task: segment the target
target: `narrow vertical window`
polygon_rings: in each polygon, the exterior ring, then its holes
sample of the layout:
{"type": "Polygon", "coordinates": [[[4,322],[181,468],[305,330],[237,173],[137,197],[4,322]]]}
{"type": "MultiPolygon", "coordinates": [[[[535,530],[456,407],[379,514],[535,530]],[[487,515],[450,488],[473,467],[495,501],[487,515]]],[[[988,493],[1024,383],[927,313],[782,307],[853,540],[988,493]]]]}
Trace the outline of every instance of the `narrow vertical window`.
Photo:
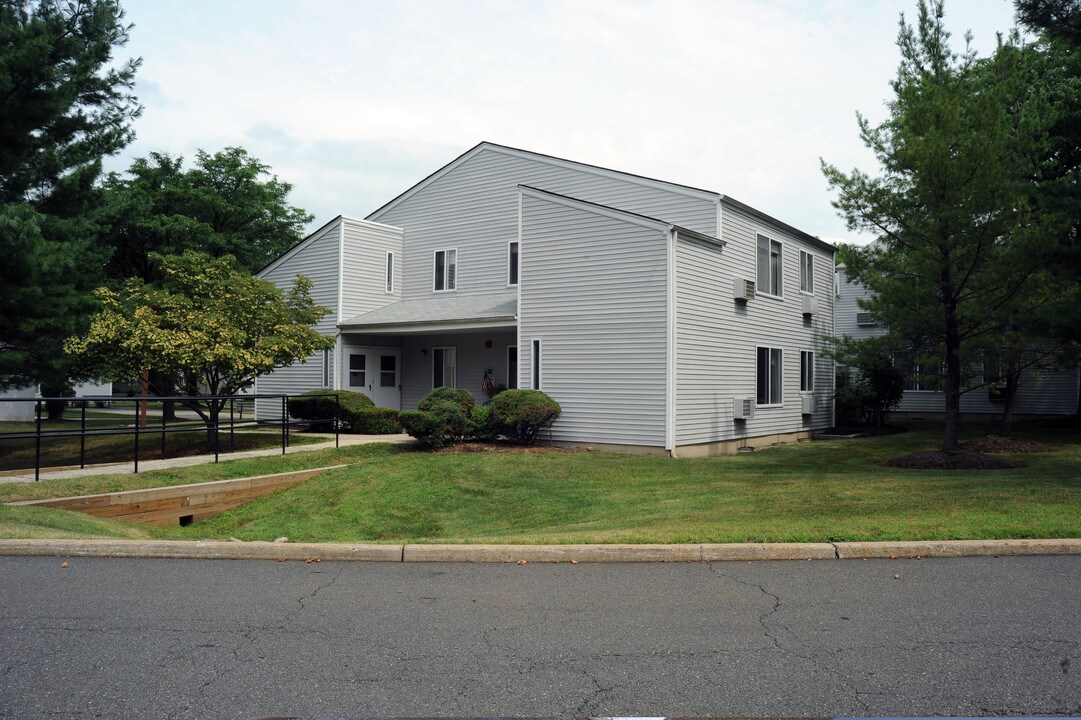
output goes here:
{"type": "Polygon", "coordinates": [[[800,386],[801,392],[814,392],[814,351],[801,351],[801,363],[800,386]]]}
{"type": "Polygon", "coordinates": [[[456,249],[435,251],[434,272],[434,290],[439,291],[456,290],[456,249]]]}
{"type": "Polygon", "coordinates": [[[518,372],[517,353],[518,347],[515,345],[507,346],[507,385],[508,389],[517,389],[518,385],[518,372]]]}
{"type": "Polygon", "coordinates": [[[783,377],[782,350],[778,348],[758,347],[757,351],[756,364],[756,401],[758,405],[778,405],[782,403],[783,397],[783,377]]]}
{"type": "Polygon", "coordinates": [[[519,244],[516,240],[508,244],[508,285],[514,286],[519,284],[519,244]]]}
{"type": "Polygon", "coordinates": [[[433,388],[444,387],[456,387],[456,349],[452,347],[433,348],[433,388]]]}
{"type": "Polygon", "coordinates": [[[541,390],[541,339],[532,339],[531,369],[531,385],[532,389],[541,390]]]}
{"type": "Polygon", "coordinates": [[[330,349],[323,349],[322,366],[322,385],[325,389],[331,386],[331,353],[330,349]]]}
{"type": "Polygon", "coordinates": [[[810,253],[804,251],[800,251],[800,291],[808,293],[814,293],[814,266],[813,262],[814,258],[810,253]]]}
{"type": "Polygon", "coordinates": [[[349,354],[349,387],[362,387],[366,385],[366,355],[362,354],[349,354]]]}
{"type": "Polygon", "coordinates": [[[391,294],[394,290],[393,284],[394,262],[394,253],[388,251],[386,255],[385,291],[386,292],[391,294]]]}
{"type": "Polygon", "coordinates": [[[780,242],[759,234],[757,238],[757,270],[756,274],[757,286],[757,292],[777,296],[782,296],[782,247],[780,242]]]}

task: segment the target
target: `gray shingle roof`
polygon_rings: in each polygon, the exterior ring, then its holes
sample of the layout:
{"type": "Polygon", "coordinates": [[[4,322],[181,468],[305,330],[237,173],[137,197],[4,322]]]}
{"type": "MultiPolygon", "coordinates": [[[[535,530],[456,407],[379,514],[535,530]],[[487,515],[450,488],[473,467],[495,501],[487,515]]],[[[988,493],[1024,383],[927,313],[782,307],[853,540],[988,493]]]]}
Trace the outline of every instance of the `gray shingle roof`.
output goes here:
{"type": "Polygon", "coordinates": [[[474,295],[448,295],[432,299],[401,301],[346,320],[339,324],[340,328],[349,329],[373,326],[434,324],[460,322],[464,323],[497,320],[515,320],[517,313],[517,292],[509,293],[474,295]]]}

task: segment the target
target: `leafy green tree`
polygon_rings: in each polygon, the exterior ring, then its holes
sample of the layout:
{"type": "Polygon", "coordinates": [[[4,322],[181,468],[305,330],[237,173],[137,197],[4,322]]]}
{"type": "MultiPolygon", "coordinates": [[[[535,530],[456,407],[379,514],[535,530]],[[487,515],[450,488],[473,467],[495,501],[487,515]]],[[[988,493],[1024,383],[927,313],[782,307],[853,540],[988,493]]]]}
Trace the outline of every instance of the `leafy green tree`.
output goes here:
{"type": "Polygon", "coordinates": [[[129,60],[117,67],[111,67],[112,53],[127,42],[130,28],[116,0],[38,0],[7,0],[0,4],[0,175],[0,365],[0,387],[22,387],[37,382],[66,383],[69,373],[61,347],[64,338],[81,329],[95,306],[92,291],[102,281],[102,267],[109,253],[97,243],[100,194],[95,188],[103,156],[115,154],[134,137],[129,123],[142,111],[132,92],[139,60],[129,60]]]}
{"type": "Polygon", "coordinates": [[[219,415],[227,400],[208,400],[206,396],[231,396],[279,366],[288,366],[334,344],[334,340],[310,328],[330,310],[314,305],[310,296],[311,281],[299,275],[288,294],[238,268],[230,256],[215,259],[192,250],[178,256],[155,257],[164,278],[160,286],[130,278],[119,291],[106,288],[96,290],[103,308],[92,318],[87,335],[68,339],[64,347],[79,368],[91,373],[133,381],[150,369],[169,379],[187,395],[205,397],[183,402],[206,422],[212,441],[219,415]]]}
{"type": "Polygon", "coordinates": [[[194,167],[185,171],[182,158],[156,152],[135,160],[125,175],[111,173],[104,185],[109,201],[112,229],[105,241],[115,250],[107,270],[112,278],[138,277],[149,283],[162,281],[151,258],[151,254],[180,254],[190,249],[217,257],[233,255],[239,268],[255,273],[302,239],[304,228],[313,216],[287,202],[292,186],[271,174],[270,168],[238,147],[229,147],[217,153],[197,152],[194,167]]]}
{"type": "Polygon", "coordinates": [[[822,167],[830,187],[839,194],[834,204],[851,229],[876,233],[877,243],[841,253],[850,276],[873,291],[873,298],[865,304],[895,342],[921,355],[934,354],[943,359],[945,407],[943,450],[957,450],[960,418],[960,398],[973,353],[1015,313],[1010,307],[1031,288],[1027,283],[1038,271],[1039,216],[1031,212],[1028,184],[1034,152],[1045,135],[1046,104],[1036,97],[1023,104],[1015,101],[1017,65],[1012,54],[1002,53],[980,62],[969,49],[960,55],[951,50],[940,2],[920,0],[915,28],[902,21],[898,41],[902,59],[889,105],[890,117],[877,127],[859,116],[860,139],[874,152],[881,170],[877,178],[856,169],[847,174],[823,161],[822,167]]]}

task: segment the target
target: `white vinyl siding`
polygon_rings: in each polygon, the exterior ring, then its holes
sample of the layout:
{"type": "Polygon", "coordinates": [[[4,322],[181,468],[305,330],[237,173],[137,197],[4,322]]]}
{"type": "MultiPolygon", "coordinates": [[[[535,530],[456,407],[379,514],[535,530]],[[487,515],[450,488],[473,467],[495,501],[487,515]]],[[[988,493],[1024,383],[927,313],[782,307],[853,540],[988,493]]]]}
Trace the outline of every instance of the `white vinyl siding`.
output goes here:
{"type": "MultiPolygon", "coordinates": [[[[518,238],[518,183],[657,218],[712,235],[717,234],[717,193],[690,191],[613,172],[588,170],[576,165],[514,150],[484,146],[406,197],[373,214],[369,219],[405,228],[409,249],[404,259],[404,299],[421,299],[433,293],[432,252],[457,246],[463,261],[468,251],[468,271],[458,273],[456,292],[463,294],[503,292],[507,286],[507,244],[518,238]]],[[[522,247],[520,272],[525,272],[527,249],[522,247]]]]}
{"type": "Polygon", "coordinates": [[[532,338],[543,338],[541,383],[544,391],[562,405],[563,414],[552,429],[554,440],[657,446],[665,445],[667,317],[667,232],[658,226],[646,227],[585,208],[523,193],[519,326],[522,340],[518,386],[531,387],[532,338]]]}
{"type": "Polygon", "coordinates": [[[343,321],[401,300],[401,259],[403,248],[403,234],[401,229],[358,220],[344,219],[342,233],[344,245],[341,252],[342,270],[344,280],[341,295],[343,321]],[[388,266],[391,272],[388,284],[388,266]]]}

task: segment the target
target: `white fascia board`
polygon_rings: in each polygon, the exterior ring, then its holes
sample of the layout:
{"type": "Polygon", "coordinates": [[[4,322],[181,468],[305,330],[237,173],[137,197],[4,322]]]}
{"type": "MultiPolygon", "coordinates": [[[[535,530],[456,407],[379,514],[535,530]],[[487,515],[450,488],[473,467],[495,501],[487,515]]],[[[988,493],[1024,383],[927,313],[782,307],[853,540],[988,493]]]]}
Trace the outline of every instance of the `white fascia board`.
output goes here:
{"type": "Polygon", "coordinates": [[[604,207],[596,204],[519,185],[518,189],[521,195],[524,195],[556,204],[581,210],[601,216],[607,217],[638,226],[663,232],[667,232],[675,228],[669,223],[614,209],[604,207]]]}
{"type": "Polygon", "coordinates": [[[354,218],[349,216],[341,216],[343,220],[362,226],[373,226],[378,228],[395,230],[400,232],[404,231],[401,227],[384,223],[363,219],[354,218]]]}
{"type": "Polygon", "coordinates": [[[517,327],[518,322],[516,317],[501,317],[497,318],[463,321],[452,321],[408,324],[396,323],[351,326],[347,325],[338,325],[341,332],[368,334],[423,334],[469,330],[500,329],[513,329],[517,327]]]}

